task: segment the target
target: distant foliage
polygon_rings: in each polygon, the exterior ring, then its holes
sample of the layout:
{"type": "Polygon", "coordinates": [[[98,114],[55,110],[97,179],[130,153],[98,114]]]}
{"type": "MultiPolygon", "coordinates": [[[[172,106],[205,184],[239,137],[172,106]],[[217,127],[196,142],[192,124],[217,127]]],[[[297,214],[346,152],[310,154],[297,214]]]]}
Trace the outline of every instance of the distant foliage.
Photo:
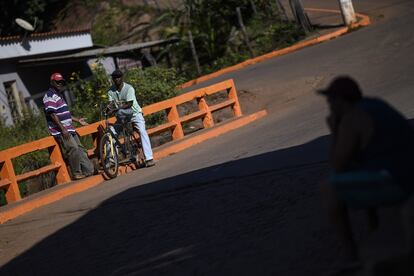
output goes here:
{"type": "MultiPolygon", "coordinates": [[[[46,121],[43,113],[35,113],[32,111],[26,111],[23,117],[18,120],[14,126],[7,126],[0,122],[0,151],[12,147],[48,136],[46,121]]],[[[14,167],[15,173],[19,174],[39,168],[48,164],[49,162],[49,157],[47,152],[43,151],[38,151],[12,160],[14,167]]],[[[19,185],[21,196],[24,196],[26,192],[26,184],[21,182],[19,185]]],[[[0,193],[0,206],[5,204],[4,192],[3,189],[0,193]]]]}
{"type": "Polygon", "coordinates": [[[105,102],[107,98],[107,92],[108,88],[111,84],[110,80],[103,67],[97,66],[93,71],[92,76],[87,79],[80,79],[78,74],[74,72],[69,79],[68,88],[72,93],[75,97],[75,102],[71,108],[71,112],[75,115],[79,117],[85,117],[88,122],[94,122],[100,120],[100,107],[101,103],[105,102]]]}
{"type": "Polygon", "coordinates": [[[43,113],[36,113],[32,111],[26,111],[23,117],[18,120],[14,126],[7,126],[0,122],[0,151],[8,148],[44,137],[48,136],[46,120],[43,113]]]}
{"type": "Polygon", "coordinates": [[[131,69],[125,73],[124,80],[129,83],[135,88],[138,101],[142,107],[154,103],[176,96],[178,92],[177,88],[179,84],[183,83],[184,79],[179,77],[175,69],[168,69],[157,66],[149,67],[144,70],[137,68],[131,69]]]}
{"type": "MultiPolygon", "coordinates": [[[[140,105],[144,106],[174,97],[178,94],[178,85],[184,82],[184,79],[178,76],[175,69],[168,69],[157,66],[153,66],[144,70],[137,68],[131,70],[126,73],[124,79],[135,88],[137,99],[140,105]]],[[[146,123],[147,127],[156,126],[165,120],[165,114],[159,114],[157,113],[146,116],[146,123]]]]}
{"type": "MultiPolygon", "coordinates": [[[[124,81],[132,85],[135,89],[138,103],[143,106],[173,97],[178,94],[177,86],[185,81],[176,73],[175,69],[169,69],[157,66],[149,67],[144,70],[137,68],[131,69],[125,72],[124,81]]],[[[100,105],[107,103],[107,91],[112,84],[111,80],[102,67],[97,67],[94,71],[92,77],[86,80],[81,80],[77,78],[77,74],[72,74],[72,80],[68,87],[74,94],[76,98],[75,104],[72,109],[74,113],[78,116],[86,117],[90,123],[100,119],[100,105]]]]}
{"type": "Polygon", "coordinates": [[[258,16],[251,21],[248,27],[248,31],[249,35],[253,38],[253,45],[257,50],[259,55],[261,54],[281,48],[286,47],[296,42],[305,36],[305,34],[301,28],[296,24],[285,22],[278,21],[274,22],[271,21],[267,18],[264,15],[258,16]]]}
{"type": "MultiPolygon", "coordinates": [[[[47,126],[45,117],[42,112],[36,113],[29,110],[24,113],[24,116],[17,121],[14,126],[6,126],[0,123],[0,151],[5,149],[39,139],[48,136],[47,126]]],[[[15,172],[18,174],[31,169],[36,164],[40,162],[43,164],[45,157],[44,153],[39,152],[30,155],[29,158],[24,159],[18,158],[13,160],[15,172]]]]}
{"type": "MultiPolygon", "coordinates": [[[[127,36],[138,26],[148,26],[149,22],[141,22],[137,23],[137,19],[138,19],[145,14],[153,15],[157,13],[153,8],[147,5],[141,6],[124,6],[121,1],[111,1],[105,3],[106,7],[100,10],[100,12],[96,17],[93,23],[91,33],[95,44],[102,45],[114,45],[127,36]]],[[[148,37],[144,27],[142,33],[143,39],[148,37]]],[[[156,16],[154,20],[156,22],[156,16]]]]}
{"type": "Polygon", "coordinates": [[[181,42],[170,49],[174,56],[173,61],[186,78],[191,79],[197,77],[193,58],[187,32],[191,30],[197,54],[202,68],[202,75],[245,60],[250,57],[249,52],[238,22],[236,8],[240,7],[244,23],[252,46],[256,54],[261,54],[292,44],[305,35],[294,23],[282,20],[273,0],[230,0],[226,1],[216,0],[184,0],[184,9],[166,11],[163,16],[165,26],[162,33],[164,37],[181,36],[181,42]],[[257,12],[253,10],[252,2],[257,12]]]}

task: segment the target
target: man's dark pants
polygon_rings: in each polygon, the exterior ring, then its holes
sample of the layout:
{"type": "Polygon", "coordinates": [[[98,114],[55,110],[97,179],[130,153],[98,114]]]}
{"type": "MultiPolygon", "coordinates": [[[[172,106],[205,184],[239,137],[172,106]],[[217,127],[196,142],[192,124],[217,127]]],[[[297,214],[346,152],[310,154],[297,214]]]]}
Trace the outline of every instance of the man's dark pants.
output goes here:
{"type": "Polygon", "coordinates": [[[56,138],[60,145],[63,155],[65,159],[69,164],[72,176],[78,174],[82,174],[86,176],[91,176],[94,172],[94,166],[92,162],[88,158],[86,149],[84,148],[79,139],[77,134],[70,134],[70,138],[66,140],[61,135],[56,138]]]}

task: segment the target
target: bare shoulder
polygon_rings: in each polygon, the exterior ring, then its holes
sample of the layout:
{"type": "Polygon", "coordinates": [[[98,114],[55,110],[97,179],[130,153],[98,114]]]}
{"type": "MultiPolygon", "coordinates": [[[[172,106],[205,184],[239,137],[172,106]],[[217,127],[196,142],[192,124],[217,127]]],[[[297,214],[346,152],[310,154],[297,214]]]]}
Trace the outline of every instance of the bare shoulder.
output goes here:
{"type": "Polygon", "coordinates": [[[347,125],[352,126],[355,128],[365,128],[369,127],[369,128],[373,126],[373,119],[368,112],[365,111],[360,108],[356,107],[355,107],[346,114],[343,119],[343,123],[347,125]]]}
{"type": "Polygon", "coordinates": [[[343,123],[345,128],[352,131],[360,140],[362,147],[364,147],[368,144],[372,137],[374,133],[375,127],[374,121],[369,113],[361,109],[356,107],[351,110],[343,119],[343,123]]]}

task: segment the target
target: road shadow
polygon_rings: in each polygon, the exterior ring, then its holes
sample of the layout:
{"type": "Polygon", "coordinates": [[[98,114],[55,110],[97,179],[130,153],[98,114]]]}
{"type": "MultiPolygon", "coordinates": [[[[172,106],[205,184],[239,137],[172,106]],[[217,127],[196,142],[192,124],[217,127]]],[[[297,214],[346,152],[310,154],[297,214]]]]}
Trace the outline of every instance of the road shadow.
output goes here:
{"type": "Polygon", "coordinates": [[[216,165],[129,189],[110,198],[76,221],[51,235],[0,268],[0,275],[240,275],[323,275],[335,265],[341,250],[332,228],[327,221],[320,203],[319,182],[326,178],[329,170],[327,162],[329,136],[323,136],[304,144],[216,165]]]}

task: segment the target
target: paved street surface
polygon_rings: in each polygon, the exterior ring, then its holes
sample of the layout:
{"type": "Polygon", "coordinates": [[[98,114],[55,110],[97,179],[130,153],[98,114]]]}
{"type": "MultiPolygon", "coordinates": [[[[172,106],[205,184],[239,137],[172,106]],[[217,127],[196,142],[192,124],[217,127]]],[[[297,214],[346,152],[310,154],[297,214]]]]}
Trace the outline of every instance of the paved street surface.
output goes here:
{"type": "MultiPolygon", "coordinates": [[[[159,161],[155,167],[139,170],[26,214],[0,226],[0,275],[276,275],[280,276],[313,275],[328,275],[340,264],[341,248],[321,206],[318,185],[328,175],[327,154],[329,139],[325,121],[327,110],[324,100],[314,93],[315,89],[326,86],[332,78],[340,74],[348,74],[356,78],[367,95],[382,97],[400,110],[410,119],[414,119],[414,37],[411,30],[414,25],[414,2],[410,0],[353,0],[356,10],[372,16],[373,24],[339,38],[221,76],[196,87],[231,78],[235,80],[244,113],[250,113],[265,108],[270,112],[266,118],[182,152],[159,161]]],[[[370,262],[400,253],[403,245],[397,210],[384,208],[381,212],[381,227],[378,233],[369,235],[363,212],[353,212],[356,236],[362,245],[362,257],[370,262]]],[[[304,2],[307,7],[337,8],[337,0],[309,0],[304,2]]],[[[320,15],[314,15],[313,20],[335,21],[320,15]]]]}

